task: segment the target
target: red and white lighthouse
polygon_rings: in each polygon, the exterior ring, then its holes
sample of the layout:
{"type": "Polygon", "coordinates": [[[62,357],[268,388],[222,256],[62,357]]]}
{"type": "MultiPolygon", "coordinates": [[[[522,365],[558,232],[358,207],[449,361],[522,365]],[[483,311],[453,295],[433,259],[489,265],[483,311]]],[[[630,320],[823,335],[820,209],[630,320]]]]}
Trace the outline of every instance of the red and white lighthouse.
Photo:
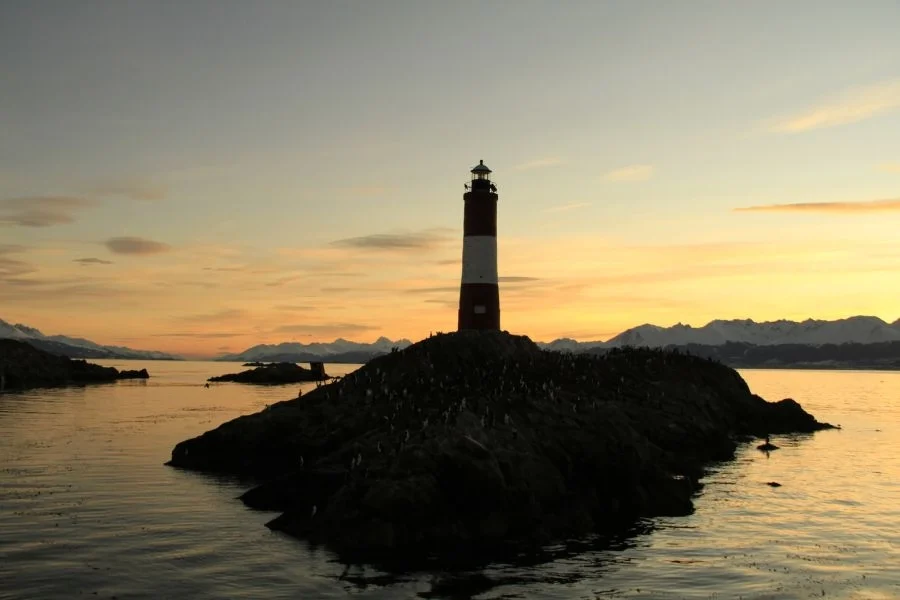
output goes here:
{"type": "Polygon", "coordinates": [[[471,171],[472,175],[471,182],[465,185],[464,202],[464,229],[461,284],[458,320],[458,329],[500,330],[500,320],[497,251],[497,188],[490,178],[491,171],[481,160],[471,171]]]}

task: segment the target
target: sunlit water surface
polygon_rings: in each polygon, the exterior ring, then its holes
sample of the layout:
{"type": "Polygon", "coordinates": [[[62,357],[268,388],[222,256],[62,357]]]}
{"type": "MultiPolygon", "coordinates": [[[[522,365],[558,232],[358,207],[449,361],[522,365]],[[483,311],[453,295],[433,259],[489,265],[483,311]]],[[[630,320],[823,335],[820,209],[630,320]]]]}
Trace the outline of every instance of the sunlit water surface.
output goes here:
{"type": "MultiPolygon", "coordinates": [[[[753,391],[771,400],[792,396],[820,419],[843,425],[843,430],[772,439],[781,449],[767,456],[748,444],[739,450],[735,461],[713,467],[691,517],[648,519],[641,533],[611,545],[568,545],[543,563],[495,564],[468,573],[420,572],[387,575],[368,566],[344,565],[327,551],[270,531],[263,524],[275,515],[247,509],[235,498],[248,487],[240,482],[164,467],[174,445],[233,418],[296,395],[298,386],[266,387],[219,384],[206,389],[202,384],[208,376],[236,370],[234,363],[102,361],[121,368],[149,368],[151,380],[0,395],[0,598],[311,598],[361,597],[366,598],[440,597],[453,598],[803,598],[820,597],[866,599],[900,598],[900,372],[743,371],[753,391]]],[[[340,375],[356,366],[328,365],[329,372],[340,375]]]]}

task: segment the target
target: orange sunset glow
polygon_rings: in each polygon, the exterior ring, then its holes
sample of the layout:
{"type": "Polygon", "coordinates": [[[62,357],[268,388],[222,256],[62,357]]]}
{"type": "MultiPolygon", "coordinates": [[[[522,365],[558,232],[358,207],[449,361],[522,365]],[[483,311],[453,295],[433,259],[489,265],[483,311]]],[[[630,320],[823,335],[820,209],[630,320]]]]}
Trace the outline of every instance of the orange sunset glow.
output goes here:
{"type": "Polygon", "coordinates": [[[241,35],[247,6],[220,22],[105,4],[90,9],[62,5],[53,18],[19,19],[29,35],[4,53],[6,90],[0,100],[5,125],[0,151],[0,319],[104,343],[208,358],[262,343],[420,338],[455,328],[461,273],[463,189],[470,168],[484,157],[499,187],[498,228],[502,327],[538,339],[604,340],[639,323],[702,325],[712,319],[832,319],[862,314],[895,320],[900,292],[900,246],[896,243],[900,204],[900,76],[891,60],[892,34],[839,45],[840,31],[771,30],[772,42],[747,52],[755,28],[737,25],[758,18],[751,7],[714,8],[699,21],[670,5],[651,13],[573,5],[563,27],[544,27],[551,5],[516,11],[501,4],[480,7],[477,21],[465,6],[346,11],[321,5],[265,13],[263,36],[241,35]],[[472,65],[486,65],[489,84],[472,73],[472,65]],[[430,23],[427,35],[412,23],[430,23]]]}

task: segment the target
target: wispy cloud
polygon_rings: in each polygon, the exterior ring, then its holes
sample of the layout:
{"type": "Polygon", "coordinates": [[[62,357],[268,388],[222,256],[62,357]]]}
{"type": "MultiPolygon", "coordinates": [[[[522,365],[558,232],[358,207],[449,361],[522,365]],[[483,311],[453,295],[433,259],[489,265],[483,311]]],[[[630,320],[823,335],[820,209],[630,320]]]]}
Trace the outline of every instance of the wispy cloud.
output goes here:
{"type": "Polygon", "coordinates": [[[654,173],[654,168],[652,165],[640,164],[638,165],[631,165],[622,167],[608,172],[603,175],[604,180],[614,182],[629,182],[644,181],[652,177],[654,173]]]}
{"type": "Polygon", "coordinates": [[[893,173],[900,173],[900,163],[883,163],[877,166],[878,171],[893,173]]]}
{"type": "Polygon", "coordinates": [[[249,269],[245,267],[239,267],[235,266],[233,267],[203,267],[202,269],[203,271],[224,272],[249,272],[249,269]]]}
{"type": "Polygon", "coordinates": [[[772,131],[783,133],[795,133],[858,122],[900,108],[900,81],[887,81],[871,85],[858,87],[846,91],[802,112],[790,117],[775,121],[771,127],[772,131]]]}
{"type": "Polygon", "coordinates": [[[415,294],[446,293],[459,292],[460,287],[458,285],[454,286],[444,286],[422,287],[418,287],[406,289],[404,293],[415,294]]]}
{"type": "Polygon", "coordinates": [[[0,201],[0,225],[10,225],[28,227],[45,227],[55,225],[72,223],[75,219],[74,214],[78,210],[95,205],[97,201],[87,198],[63,196],[29,196],[23,197],[8,198],[0,201]]]}
{"type": "Polygon", "coordinates": [[[586,202],[582,202],[578,203],[573,203],[546,208],[541,212],[548,213],[553,213],[564,212],[582,208],[588,207],[592,205],[592,203],[586,202]]]}
{"type": "Polygon", "coordinates": [[[378,234],[342,239],[331,242],[332,246],[344,248],[393,251],[412,251],[433,250],[445,244],[451,239],[448,234],[451,230],[439,228],[416,232],[389,234],[378,234]]]}
{"type": "Polygon", "coordinates": [[[172,247],[167,244],[143,238],[126,236],[127,237],[116,237],[108,239],[105,243],[106,247],[112,252],[117,254],[132,255],[146,255],[157,254],[169,251],[172,247]]]}
{"type": "Polygon", "coordinates": [[[248,316],[247,310],[239,309],[223,309],[221,310],[205,313],[198,313],[183,315],[175,320],[188,323],[215,323],[223,321],[245,320],[248,316]]]}
{"type": "Polygon", "coordinates": [[[17,258],[13,258],[9,255],[19,254],[26,250],[25,246],[6,244],[0,244],[0,283],[9,283],[10,280],[36,271],[37,269],[31,264],[17,258]]]}
{"type": "Polygon", "coordinates": [[[174,338],[216,339],[236,337],[246,335],[246,333],[216,332],[174,332],[170,333],[157,333],[149,334],[153,337],[174,338]]]}
{"type": "Polygon", "coordinates": [[[147,180],[139,178],[117,178],[115,179],[106,179],[98,181],[88,187],[88,192],[93,195],[104,196],[119,196],[141,201],[154,201],[164,199],[167,194],[166,188],[147,180]]]}
{"type": "Polygon", "coordinates": [[[558,157],[545,157],[518,164],[511,168],[515,171],[520,171],[544,168],[556,166],[563,164],[564,160],[558,157]]]}
{"type": "Polygon", "coordinates": [[[276,333],[290,334],[308,336],[317,336],[321,335],[338,337],[365,333],[379,328],[367,324],[351,323],[318,323],[316,324],[299,324],[285,325],[275,328],[276,333]]]}
{"type": "Polygon", "coordinates": [[[458,309],[458,301],[454,299],[438,298],[427,298],[422,301],[425,303],[438,305],[444,308],[451,309],[453,310],[458,309]]]}
{"type": "Polygon", "coordinates": [[[734,212],[809,212],[832,213],[860,213],[877,212],[900,211],[900,198],[867,201],[845,202],[814,202],[762,205],[734,208],[734,212]]]}
{"type": "Polygon", "coordinates": [[[111,261],[105,260],[93,257],[83,258],[73,259],[73,261],[82,265],[109,265],[114,263],[111,261]]]}
{"type": "Polygon", "coordinates": [[[318,310],[318,307],[313,305],[276,305],[272,308],[279,311],[290,312],[309,312],[318,310]]]}
{"type": "Polygon", "coordinates": [[[531,282],[538,281],[541,279],[536,277],[520,276],[500,276],[498,279],[500,283],[514,283],[531,282]]]}

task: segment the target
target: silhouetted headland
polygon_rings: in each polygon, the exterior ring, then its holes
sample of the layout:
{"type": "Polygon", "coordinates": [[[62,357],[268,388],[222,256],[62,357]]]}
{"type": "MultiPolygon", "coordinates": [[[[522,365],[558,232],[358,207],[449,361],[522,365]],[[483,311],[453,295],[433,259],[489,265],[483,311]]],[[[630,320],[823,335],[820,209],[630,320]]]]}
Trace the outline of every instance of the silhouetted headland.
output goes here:
{"type": "Polygon", "coordinates": [[[359,557],[429,552],[446,556],[467,549],[543,543],[624,526],[641,516],[689,514],[693,509],[691,499],[708,462],[732,458],[739,439],[771,433],[810,432],[832,427],[819,422],[791,399],[771,404],[751,393],[739,373],[721,364],[683,354],[647,349],[613,350],[603,356],[575,355],[542,351],[527,337],[492,331],[466,331],[430,337],[403,350],[374,359],[354,373],[293,400],[275,404],[256,414],[240,417],[174,447],[169,465],[252,477],[264,482],[241,496],[249,507],[283,512],[267,526],[359,557]]]}
{"type": "Polygon", "coordinates": [[[146,369],[120,371],[113,367],[105,367],[82,360],[56,355],[39,349],[27,343],[10,339],[0,339],[0,391],[75,384],[110,382],[122,379],[147,379],[149,375],[146,369]]]}
{"type": "Polygon", "coordinates": [[[232,382],[258,384],[281,384],[316,381],[323,381],[331,378],[325,373],[322,363],[313,363],[309,369],[300,366],[294,363],[285,362],[264,364],[255,368],[237,373],[212,377],[207,380],[213,382],[232,382]]]}

